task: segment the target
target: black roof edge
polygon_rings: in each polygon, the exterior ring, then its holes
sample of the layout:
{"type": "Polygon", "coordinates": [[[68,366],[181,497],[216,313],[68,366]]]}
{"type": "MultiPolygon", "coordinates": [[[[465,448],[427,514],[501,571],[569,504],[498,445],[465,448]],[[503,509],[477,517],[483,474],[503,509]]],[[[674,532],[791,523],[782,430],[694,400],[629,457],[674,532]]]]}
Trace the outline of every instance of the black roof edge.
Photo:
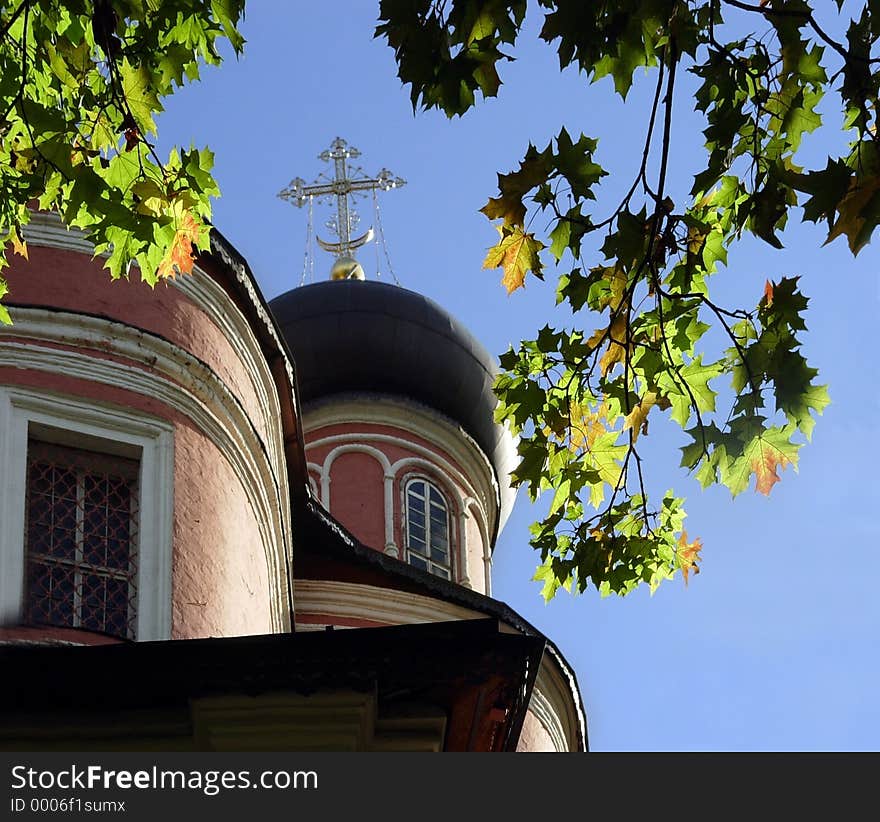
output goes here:
{"type": "Polygon", "coordinates": [[[589,751],[586,714],[575,672],[555,643],[504,602],[417,568],[403,561],[363,544],[317,502],[309,500],[301,514],[336,537],[322,544],[322,550],[328,548],[338,556],[375,568],[403,579],[423,589],[426,596],[438,597],[446,601],[481,612],[510,625],[526,635],[542,638],[546,641],[546,649],[560,668],[567,680],[578,714],[578,741],[584,751],[589,751]]]}

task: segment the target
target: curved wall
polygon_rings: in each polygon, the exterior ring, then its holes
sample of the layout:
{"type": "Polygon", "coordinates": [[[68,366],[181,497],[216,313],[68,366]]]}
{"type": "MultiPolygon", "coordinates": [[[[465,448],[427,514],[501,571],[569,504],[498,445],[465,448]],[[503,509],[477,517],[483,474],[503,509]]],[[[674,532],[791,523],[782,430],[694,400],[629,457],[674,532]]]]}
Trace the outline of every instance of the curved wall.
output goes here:
{"type": "Polygon", "coordinates": [[[450,421],[425,406],[381,395],[350,394],[338,395],[306,408],[303,413],[307,461],[320,500],[327,510],[366,545],[401,559],[406,559],[405,486],[410,479],[425,478],[441,490],[448,505],[453,580],[482,593],[490,592],[491,546],[489,537],[498,514],[491,467],[479,447],[450,421]]]}
{"type": "MultiPolygon", "coordinates": [[[[156,505],[165,512],[150,535],[155,563],[139,570],[139,598],[160,587],[155,608],[164,612],[142,638],[218,636],[280,631],[290,626],[289,593],[285,558],[290,552],[290,506],[278,394],[265,358],[246,317],[210,272],[197,268],[192,275],[152,289],[134,279],[111,282],[100,260],[92,260],[89,246],[49,215],[37,214],[26,233],[30,261],[15,257],[6,275],[13,326],[0,328],[0,448],[21,451],[21,440],[38,415],[51,430],[80,425],[111,443],[130,423],[142,433],[129,435],[144,449],[154,449],[165,473],[155,478],[156,505]],[[67,414],[53,423],[53,402],[67,414]]],[[[23,517],[11,509],[0,527],[0,568],[18,563],[24,537],[13,519],[23,517]]],[[[0,589],[0,610],[8,623],[12,585],[0,589]]],[[[22,485],[21,477],[3,476],[4,487],[22,485]]]]}

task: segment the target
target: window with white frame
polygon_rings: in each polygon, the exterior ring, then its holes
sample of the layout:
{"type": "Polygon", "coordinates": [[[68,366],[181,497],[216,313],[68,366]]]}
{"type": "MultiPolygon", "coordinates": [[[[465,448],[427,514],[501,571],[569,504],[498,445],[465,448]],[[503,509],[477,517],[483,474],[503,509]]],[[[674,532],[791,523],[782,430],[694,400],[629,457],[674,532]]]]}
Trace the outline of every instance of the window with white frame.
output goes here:
{"type": "Polygon", "coordinates": [[[0,482],[5,492],[0,496],[0,624],[36,624],[85,629],[128,639],[155,640],[171,637],[171,559],[174,471],[173,425],[139,412],[21,387],[0,387],[0,482]]]}
{"type": "Polygon", "coordinates": [[[25,592],[24,623],[88,629],[131,640],[136,637],[137,552],[139,517],[139,459],[90,451],[49,442],[28,439],[25,514],[25,592]]]}
{"type": "Polygon", "coordinates": [[[450,526],[449,507],[444,495],[435,485],[424,478],[412,478],[405,485],[405,519],[407,560],[410,564],[446,579],[452,579],[452,566],[450,542],[450,526]]]}

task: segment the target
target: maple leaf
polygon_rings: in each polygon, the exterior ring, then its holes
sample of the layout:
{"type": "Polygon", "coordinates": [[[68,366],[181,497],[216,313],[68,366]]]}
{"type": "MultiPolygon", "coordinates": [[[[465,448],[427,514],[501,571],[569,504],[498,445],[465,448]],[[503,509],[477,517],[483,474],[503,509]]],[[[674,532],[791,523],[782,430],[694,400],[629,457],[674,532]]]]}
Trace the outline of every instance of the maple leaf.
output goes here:
{"type": "Polygon", "coordinates": [[[572,403],[569,410],[569,417],[571,425],[569,440],[569,446],[572,451],[577,451],[583,448],[591,449],[597,438],[611,430],[607,425],[607,406],[603,401],[594,413],[588,406],[580,403],[572,403]]]}
{"type": "Polygon", "coordinates": [[[26,242],[21,239],[17,232],[14,229],[10,234],[9,238],[12,244],[14,252],[27,260],[28,258],[28,251],[26,242]]]}
{"type": "Polygon", "coordinates": [[[504,272],[502,282],[509,294],[524,286],[526,273],[531,270],[536,276],[541,277],[542,264],[539,257],[540,250],[545,247],[533,234],[524,232],[518,227],[510,228],[502,226],[498,228],[502,237],[498,244],[489,249],[483,264],[486,269],[502,267],[504,272]]]}
{"type": "Polygon", "coordinates": [[[499,198],[490,197],[486,205],[481,208],[480,212],[484,214],[490,219],[503,219],[507,226],[522,226],[525,222],[526,208],[520,195],[503,193],[499,198]]]}
{"type": "Polygon", "coordinates": [[[774,485],[781,480],[776,470],[784,468],[791,463],[787,456],[780,450],[764,443],[759,437],[756,453],[750,460],[751,467],[756,476],[756,491],[768,496],[774,485]]]}
{"type": "Polygon", "coordinates": [[[770,280],[766,280],[764,290],[765,306],[768,307],[772,306],[774,293],[774,285],[770,280]]]}
{"type": "Polygon", "coordinates": [[[682,572],[685,584],[688,584],[689,573],[692,571],[696,576],[700,571],[697,561],[701,559],[699,555],[702,548],[702,542],[700,538],[696,538],[692,542],[688,542],[688,536],[686,531],[683,531],[678,539],[676,555],[678,564],[682,572]]]}
{"type": "Polygon", "coordinates": [[[600,360],[600,370],[604,378],[616,363],[624,363],[626,356],[626,344],[627,320],[625,312],[621,311],[613,320],[608,330],[608,349],[600,360]]]}
{"type": "Polygon", "coordinates": [[[801,445],[790,441],[797,428],[790,424],[783,428],[775,427],[768,429],[751,439],[738,457],[731,459],[722,469],[722,482],[727,485],[735,496],[746,488],[752,473],[756,478],[755,491],[768,495],[776,483],[780,481],[778,470],[797,465],[797,452],[801,445]]]}
{"type": "Polygon", "coordinates": [[[192,249],[192,245],[199,242],[201,227],[189,211],[184,211],[177,224],[173,240],[158,267],[157,274],[158,278],[174,277],[176,273],[191,274],[195,258],[192,249]]]}
{"type": "Polygon", "coordinates": [[[851,250],[855,256],[869,241],[873,230],[877,223],[878,211],[880,207],[880,175],[875,174],[866,178],[854,177],[850,184],[849,190],[837,206],[837,217],[830,230],[824,246],[839,236],[845,235],[851,250]]]}
{"type": "Polygon", "coordinates": [[[647,418],[651,409],[657,402],[657,394],[651,391],[647,391],[636,406],[624,417],[624,422],[623,431],[631,429],[633,433],[632,438],[633,444],[637,440],[640,433],[647,434],[647,418]]]}

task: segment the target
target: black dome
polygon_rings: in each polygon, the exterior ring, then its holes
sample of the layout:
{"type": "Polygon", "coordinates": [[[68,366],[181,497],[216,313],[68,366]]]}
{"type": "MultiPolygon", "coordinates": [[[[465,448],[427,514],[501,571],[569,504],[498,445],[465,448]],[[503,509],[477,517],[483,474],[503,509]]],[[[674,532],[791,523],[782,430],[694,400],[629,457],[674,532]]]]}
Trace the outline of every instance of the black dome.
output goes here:
{"type": "Polygon", "coordinates": [[[497,367],[492,357],[468,330],[441,307],[424,296],[400,287],[374,281],[343,280],[322,282],[289,290],[268,303],[287,341],[295,361],[301,400],[306,403],[338,393],[357,391],[381,393],[411,398],[453,419],[478,443],[495,469],[501,490],[503,523],[512,501],[507,474],[516,466],[516,455],[511,436],[492,419],[496,400],[491,388],[497,367]]]}

